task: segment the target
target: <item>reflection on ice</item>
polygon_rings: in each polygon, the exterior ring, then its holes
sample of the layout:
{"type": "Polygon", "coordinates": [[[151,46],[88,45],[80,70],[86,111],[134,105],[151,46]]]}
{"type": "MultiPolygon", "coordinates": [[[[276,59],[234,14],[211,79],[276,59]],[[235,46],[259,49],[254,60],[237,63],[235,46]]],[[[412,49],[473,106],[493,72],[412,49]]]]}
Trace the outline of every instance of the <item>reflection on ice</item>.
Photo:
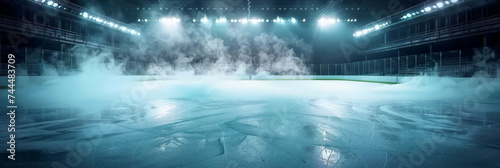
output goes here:
{"type": "MultiPolygon", "coordinates": [[[[453,95],[443,95],[427,100],[425,95],[400,95],[404,86],[393,86],[397,92],[390,92],[391,85],[336,81],[211,81],[207,83],[198,81],[161,81],[140,101],[120,102],[101,109],[72,107],[50,108],[32,107],[19,110],[24,119],[19,120],[18,140],[28,145],[19,145],[19,157],[46,167],[57,165],[80,167],[286,167],[468,167],[494,167],[499,165],[493,161],[500,153],[499,132],[500,104],[492,103],[496,97],[492,94],[491,99],[479,102],[476,111],[467,110],[462,106],[463,94],[472,93],[467,90],[453,95]]],[[[435,90],[418,88],[418,92],[406,89],[406,94],[429,93],[435,90]]],[[[47,98],[46,103],[57,103],[58,99],[47,98]]],[[[92,106],[92,100],[81,98],[87,105],[92,106]]],[[[108,92],[107,98],[121,97],[108,92]]],[[[103,100],[111,105],[114,100],[103,100]]],[[[42,106],[51,107],[58,104],[42,106]]]]}

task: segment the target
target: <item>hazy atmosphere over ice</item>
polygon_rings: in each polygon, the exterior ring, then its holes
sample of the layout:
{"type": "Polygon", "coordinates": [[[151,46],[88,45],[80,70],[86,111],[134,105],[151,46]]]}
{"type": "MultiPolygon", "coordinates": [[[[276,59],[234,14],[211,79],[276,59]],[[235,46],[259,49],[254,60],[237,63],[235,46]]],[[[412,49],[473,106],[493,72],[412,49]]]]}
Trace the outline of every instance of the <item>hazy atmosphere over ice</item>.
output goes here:
{"type": "Polygon", "coordinates": [[[220,167],[229,168],[272,167],[350,167],[394,167],[405,168],[428,167],[470,167],[479,168],[500,167],[496,160],[500,154],[500,63],[499,18],[499,2],[487,0],[371,0],[340,1],[336,0],[287,1],[281,0],[219,0],[213,1],[181,0],[140,1],[28,0],[12,1],[2,0],[0,4],[0,81],[0,94],[5,95],[0,104],[5,114],[0,119],[2,147],[0,167],[45,167],[58,168],[81,167],[220,167]]]}

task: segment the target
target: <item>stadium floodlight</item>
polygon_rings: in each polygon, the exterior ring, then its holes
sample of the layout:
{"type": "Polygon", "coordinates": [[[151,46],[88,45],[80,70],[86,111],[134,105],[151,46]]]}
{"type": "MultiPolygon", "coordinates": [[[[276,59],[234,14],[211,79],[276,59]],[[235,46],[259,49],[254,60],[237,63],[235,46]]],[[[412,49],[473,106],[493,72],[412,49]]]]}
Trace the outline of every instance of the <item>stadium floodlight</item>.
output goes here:
{"type": "Polygon", "coordinates": [[[85,12],[81,15],[86,19],[89,17],[89,16],[87,12],[85,12]]]}
{"type": "Polygon", "coordinates": [[[436,3],[436,6],[439,8],[441,8],[445,5],[441,2],[437,2],[439,3],[436,3]]]}
{"type": "Polygon", "coordinates": [[[292,17],[291,20],[292,23],[296,23],[296,19],[292,17]]]}
{"type": "Polygon", "coordinates": [[[431,7],[427,7],[423,9],[427,12],[428,12],[432,10],[432,8],[431,7]]]}
{"type": "Polygon", "coordinates": [[[196,19],[193,19],[193,22],[196,22],[196,19]]]}
{"type": "Polygon", "coordinates": [[[337,23],[335,22],[340,22],[340,19],[334,20],[336,19],[328,18],[321,18],[318,20],[318,24],[323,27],[329,25],[337,23]]]}
{"type": "Polygon", "coordinates": [[[148,19],[143,20],[146,22],[148,22],[148,19]]]}
{"type": "Polygon", "coordinates": [[[407,13],[409,14],[405,15],[409,18],[412,17],[412,14],[407,13]]]}
{"type": "Polygon", "coordinates": [[[445,1],[445,5],[446,3],[447,5],[451,3],[449,1],[445,1]]]}
{"type": "Polygon", "coordinates": [[[451,0],[452,3],[454,3],[458,2],[458,0],[451,0]]]}
{"type": "Polygon", "coordinates": [[[266,19],[266,22],[269,22],[269,19],[266,19]]]}
{"type": "Polygon", "coordinates": [[[166,25],[172,25],[176,24],[180,22],[180,19],[173,17],[169,18],[164,18],[160,19],[160,23],[161,22],[166,25]]]}
{"type": "Polygon", "coordinates": [[[58,3],[52,3],[54,4],[51,6],[56,7],[58,6],[58,3]]]}
{"type": "Polygon", "coordinates": [[[273,22],[276,22],[276,19],[273,19],[273,22]]]}
{"type": "Polygon", "coordinates": [[[258,23],[258,20],[256,19],[251,19],[250,23],[251,22],[253,24],[254,24],[258,23]]]}
{"type": "Polygon", "coordinates": [[[48,5],[50,6],[53,5],[54,2],[52,1],[48,1],[47,4],[48,5]]]}
{"type": "Polygon", "coordinates": [[[136,35],[138,33],[134,30],[130,30],[130,33],[134,35],[136,35]]]}
{"type": "Polygon", "coordinates": [[[226,23],[227,21],[227,19],[226,18],[223,18],[219,19],[219,22],[222,23],[226,23]]]}
{"type": "Polygon", "coordinates": [[[306,19],[301,20],[304,22],[306,22],[306,19]]]}

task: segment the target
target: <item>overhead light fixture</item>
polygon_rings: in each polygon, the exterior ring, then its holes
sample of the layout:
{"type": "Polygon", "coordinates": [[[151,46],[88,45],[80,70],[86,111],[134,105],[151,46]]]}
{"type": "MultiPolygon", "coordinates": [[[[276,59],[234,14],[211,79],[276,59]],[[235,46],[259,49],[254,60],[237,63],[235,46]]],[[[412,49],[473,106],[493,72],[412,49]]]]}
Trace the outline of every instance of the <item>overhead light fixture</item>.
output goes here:
{"type": "Polygon", "coordinates": [[[439,2],[435,5],[439,8],[441,8],[445,5],[441,2],[439,2]]]}

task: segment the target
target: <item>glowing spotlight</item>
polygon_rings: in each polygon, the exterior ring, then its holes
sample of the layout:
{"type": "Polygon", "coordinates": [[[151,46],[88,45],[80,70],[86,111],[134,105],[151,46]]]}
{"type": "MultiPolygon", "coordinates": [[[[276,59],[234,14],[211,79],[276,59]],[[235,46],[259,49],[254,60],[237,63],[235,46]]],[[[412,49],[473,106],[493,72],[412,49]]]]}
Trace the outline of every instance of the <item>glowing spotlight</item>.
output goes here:
{"type": "Polygon", "coordinates": [[[226,18],[223,18],[219,19],[219,22],[222,23],[226,23],[227,21],[227,19],[226,18]]]}
{"type": "Polygon", "coordinates": [[[441,2],[439,2],[435,5],[439,8],[441,8],[445,5],[441,2]]]}
{"type": "Polygon", "coordinates": [[[159,20],[161,22],[166,25],[174,25],[180,22],[180,19],[173,17],[171,18],[163,18],[159,20]]]}
{"type": "Polygon", "coordinates": [[[58,6],[58,3],[55,3],[51,6],[56,7],[58,6]]]}
{"type": "Polygon", "coordinates": [[[196,19],[193,19],[193,22],[196,22],[196,19]]]}
{"type": "Polygon", "coordinates": [[[269,22],[269,19],[266,19],[266,22],[269,22]]]}
{"type": "Polygon", "coordinates": [[[143,20],[146,22],[148,22],[148,19],[143,20]]]}
{"type": "Polygon", "coordinates": [[[306,22],[306,19],[301,20],[304,22],[306,22]]]}
{"type": "Polygon", "coordinates": [[[360,31],[355,31],[357,32],[353,35],[356,37],[363,35],[362,34],[362,32],[360,31]]]}
{"type": "Polygon", "coordinates": [[[423,9],[427,12],[428,12],[432,10],[432,8],[431,7],[427,7],[423,9]]]}
{"type": "Polygon", "coordinates": [[[375,29],[377,30],[380,29],[380,25],[376,24],[378,25],[375,25],[375,29]]]}
{"type": "Polygon", "coordinates": [[[242,19],[242,23],[247,23],[248,21],[248,19],[242,19]]]}
{"type": "Polygon", "coordinates": [[[48,1],[47,4],[48,5],[50,6],[53,5],[54,2],[52,1],[48,1]]]}
{"type": "Polygon", "coordinates": [[[452,3],[454,3],[458,2],[458,0],[451,0],[452,3]]]}
{"type": "Polygon", "coordinates": [[[89,16],[87,12],[84,12],[83,15],[84,18],[88,18],[89,16]]]}
{"type": "Polygon", "coordinates": [[[291,20],[292,23],[296,23],[296,19],[292,17],[291,20]]]}
{"type": "Polygon", "coordinates": [[[209,20],[205,17],[200,20],[203,24],[204,23],[209,22],[207,21],[209,20]]]}
{"type": "Polygon", "coordinates": [[[451,3],[449,1],[445,1],[445,5],[446,3],[447,5],[451,3]]]}
{"type": "Polygon", "coordinates": [[[410,14],[405,15],[409,18],[413,16],[410,14]]]}
{"type": "Polygon", "coordinates": [[[249,21],[253,24],[255,24],[259,21],[256,19],[251,19],[251,21],[249,21]]]}

